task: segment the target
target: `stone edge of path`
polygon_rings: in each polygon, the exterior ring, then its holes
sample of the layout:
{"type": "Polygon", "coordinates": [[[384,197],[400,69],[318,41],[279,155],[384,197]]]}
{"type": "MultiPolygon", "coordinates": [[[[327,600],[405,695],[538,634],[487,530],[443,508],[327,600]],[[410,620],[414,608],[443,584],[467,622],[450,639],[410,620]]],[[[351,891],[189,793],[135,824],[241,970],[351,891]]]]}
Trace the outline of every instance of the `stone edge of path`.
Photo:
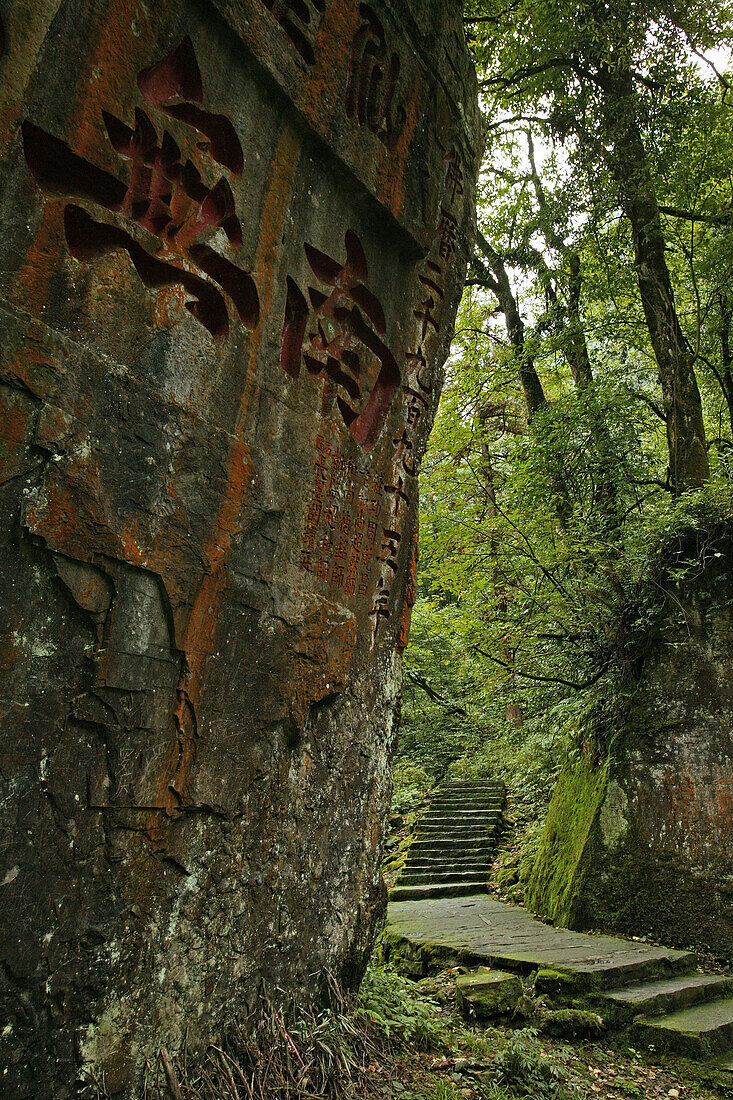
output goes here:
{"type": "Polygon", "coordinates": [[[424,970],[453,965],[484,966],[507,969],[526,974],[536,969],[551,969],[571,977],[578,990],[592,990],[619,986],[641,978],[679,973],[696,965],[697,957],[694,952],[653,946],[637,941],[560,929],[542,923],[521,907],[501,902],[489,895],[477,894],[463,897],[412,901],[389,901],[385,931],[385,956],[399,958],[408,968],[424,970]],[[516,943],[491,946],[489,941],[503,935],[516,943]],[[540,946],[530,944],[535,932],[540,946]],[[470,928],[470,917],[478,918],[470,928]],[[553,941],[558,950],[550,948],[553,941]]]}

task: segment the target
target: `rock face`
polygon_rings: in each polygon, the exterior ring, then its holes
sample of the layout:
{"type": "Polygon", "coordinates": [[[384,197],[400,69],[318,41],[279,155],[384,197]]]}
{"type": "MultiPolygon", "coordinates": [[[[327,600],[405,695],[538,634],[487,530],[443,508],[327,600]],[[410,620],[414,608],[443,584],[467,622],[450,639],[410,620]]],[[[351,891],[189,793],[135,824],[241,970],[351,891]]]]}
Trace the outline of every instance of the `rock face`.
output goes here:
{"type": "Polygon", "coordinates": [[[698,947],[733,960],[733,679],[733,581],[730,574],[731,540],[729,533],[707,545],[686,547],[680,562],[700,562],[677,583],[670,574],[659,578],[659,587],[669,591],[652,634],[639,649],[631,706],[603,764],[596,767],[581,755],[567,762],[553,795],[540,849],[525,896],[532,907],[568,927],[608,929],[628,934],[647,935],[682,948],[698,947]]]}
{"type": "Polygon", "coordinates": [[[156,0],[155,4],[123,0],[8,0],[0,40],[0,501],[0,667],[4,734],[0,751],[0,921],[3,1096],[66,1096],[86,1069],[119,1095],[135,1095],[141,1064],[159,1046],[201,1041],[226,1019],[254,1008],[263,990],[276,998],[318,996],[326,968],[347,982],[359,976],[385,894],[379,871],[400,667],[414,591],[418,467],[437,400],[465,264],[476,168],[476,93],[457,0],[156,0]]]}

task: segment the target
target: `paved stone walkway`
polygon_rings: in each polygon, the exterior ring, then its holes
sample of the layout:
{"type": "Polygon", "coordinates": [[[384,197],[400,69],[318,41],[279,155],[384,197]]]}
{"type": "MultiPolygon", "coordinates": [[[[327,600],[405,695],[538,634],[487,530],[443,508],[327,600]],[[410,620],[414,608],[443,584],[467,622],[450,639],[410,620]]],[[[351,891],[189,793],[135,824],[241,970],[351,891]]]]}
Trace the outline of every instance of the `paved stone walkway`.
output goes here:
{"type": "Polygon", "coordinates": [[[540,969],[563,972],[564,976],[547,974],[542,977],[561,996],[576,998],[579,992],[588,1005],[601,1011],[610,1027],[630,1026],[633,1040],[658,1051],[673,1051],[692,1058],[713,1059],[719,1070],[733,1070],[733,977],[699,973],[695,953],[653,946],[619,937],[584,934],[543,924],[521,907],[506,904],[484,893],[471,896],[389,902],[385,947],[409,964],[443,966],[457,963],[473,968],[482,966],[524,973],[540,969]]]}
{"type": "Polygon", "coordinates": [[[414,901],[392,901],[388,908],[387,934],[394,942],[404,939],[415,945],[431,944],[452,950],[472,964],[502,967],[526,972],[539,967],[553,968],[588,977],[589,985],[596,975],[606,987],[658,973],[671,973],[689,969],[696,961],[693,953],[651,946],[615,937],[583,934],[542,924],[523,908],[503,903],[489,895],[479,894],[467,897],[414,901]]]}

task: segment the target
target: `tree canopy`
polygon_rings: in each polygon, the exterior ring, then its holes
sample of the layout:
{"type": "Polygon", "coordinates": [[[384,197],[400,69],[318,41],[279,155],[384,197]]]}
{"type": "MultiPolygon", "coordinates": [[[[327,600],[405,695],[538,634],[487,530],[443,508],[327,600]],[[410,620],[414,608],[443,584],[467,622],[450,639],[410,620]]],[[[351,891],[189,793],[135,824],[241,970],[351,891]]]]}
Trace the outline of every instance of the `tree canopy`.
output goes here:
{"type": "Polygon", "coordinates": [[[420,593],[408,657],[402,753],[436,775],[453,759],[522,761],[525,777],[541,766],[553,771],[570,727],[577,738],[586,714],[604,705],[634,621],[652,613],[654,563],[665,538],[685,524],[705,525],[730,508],[730,466],[733,447],[733,242],[733,153],[728,55],[733,38],[733,10],[728,3],[534,0],[467,0],[465,25],[478,70],[486,143],[478,196],[478,228],[444,393],[422,476],[420,593]]]}

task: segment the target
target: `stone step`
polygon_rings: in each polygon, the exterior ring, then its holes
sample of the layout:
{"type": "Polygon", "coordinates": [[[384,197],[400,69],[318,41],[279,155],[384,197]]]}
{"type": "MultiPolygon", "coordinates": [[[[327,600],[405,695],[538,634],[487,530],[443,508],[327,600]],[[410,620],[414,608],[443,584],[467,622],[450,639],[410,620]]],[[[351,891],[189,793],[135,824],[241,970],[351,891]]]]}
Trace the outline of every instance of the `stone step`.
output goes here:
{"type": "Polygon", "coordinates": [[[479,858],[458,862],[448,859],[440,859],[424,860],[420,858],[406,860],[403,866],[403,872],[414,868],[420,870],[429,870],[451,868],[457,876],[465,871],[470,871],[490,869],[492,864],[492,859],[490,853],[485,853],[479,858]]]}
{"type": "Polygon", "coordinates": [[[493,824],[501,821],[502,814],[484,814],[479,818],[468,817],[463,814],[453,814],[449,817],[445,817],[443,821],[421,821],[417,823],[416,829],[428,828],[432,829],[441,828],[480,828],[487,821],[493,824]]]}
{"type": "Polygon", "coordinates": [[[488,779],[456,779],[446,783],[442,783],[435,789],[438,791],[467,791],[471,790],[486,791],[500,791],[502,787],[501,783],[495,783],[488,779]]]}
{"type": "Polygon", "coordinates": [[[472,896],[484,892],[475,885],[467,885],[460,881],[454,881],[435,885],[394,886],[390,891],[389,896],[391,901],[397,901],[472,896]]]}
{"type": "Polygon", "coordinates": [[[490,1019],[497,1016],[513,1014],[522,996],[522,982],[518,975],[499,970],[481,968],[470,973],[461,975],[456,978],[456,1005],[462,1013],[472,1019],[490,1019]]]}
{"type": "Polygon", "coordinates": [[[458,807],[464,807],[468,809],[476,807],[480,808],[489,807],[502,808],[504,804],[504,799],[496,796],[470,796],[460,797],[456,796],[448,798],[444,797],[431,799],[429,803],[430,808],[445,808],[452,809],[458,807]]]}
{"type": "Polygon", "coordinates": [[[459,881],[468,884],[472,883],[477,885],[486,884],[488,875],[484,872],[457,872],[451,869],[424,872],[407,872],[403,870],[398,879],[399,885],[423,884],[459,881]]]}
{"type": "Polygon", "coordinates": [[[505,791],[499,787],[483,785],[485,786],[480,786],[460,788],[446,787],[438,788],[430,797],[435,800],[443,798],[480,797],[490,797],[501,798],[505,797],[505,791]]]}
{"type": "MultiPolygon", "coordinates": [[[[436,832],[458,830],[462,832],[482,831],[485,824],[484,822],[473,822],[467,821],[459,816],[455,816],[452,820],[444,822],[420,822],[416,831],[420,832],[423,831],[431,833],[436,832]]],[[[498,814],[494,819],[489,822],[489,827],[497,824],[500,819],[498,814]]]]}
{"type": "Polygon", "coordinates": [[[413,869],[404,867],[400,872],[397,884],[404,885],[409,879],[420,878],[427,881],[435,877],[442,879],[448,877],[454,880],[468,881],[471,876],[477,877],[479,881],[484,883],[488,882],[491,871],[490,867],[468,869],[444,867],[444,868],[413,869]]]}
{"type": "Polygon", "coordinates": [[[407,874],[411,875],[418,874],[428,875],[436,873],[445,874],[451,874],[455,879],[467,874],[480,874],[487,879],[491,872],[491,866],[486,860],[483,863],[475,863],[457,866],[449,863],[426,864],[415,864],[411,865],[405,864],[400,872],[400,878],[407,874]]]}
{"type": "Polygon", "coordinates": [[[432,806],[427,809],[422,819],[433,817],[450,818],[465,817],[470,820],[475,816],[490,814],[497,814],[501,815],[503,811],[502,807],[494,805],[475,805],[471,806],[439,807],[432,806]]]}
{"type": "Polygon", "coordinates": [[[469,794],[489,794],[499,796],[504,796],[504,789],[500,785],[488,783],[469,783],[465,784],[445,785],[436,789],[433,797],[438,797],[469,794]]]}
{"type": "Polygon", "coordinates": [[[408,858],[412,859],[418,856],[439,856],[447,859],[453,856],[483,856],[487,859],[493,855],[495,846],[490,841],[490,837],[473,844],[468,844],[462,840],[414,840],[408,858]]]}
{"type": "Polygon", "coordinates": [[[483,806],[461,807],[428,807],[420,821],[435,818],[454,820],[461,818],[471,821],[486,815],[503,815],[502,807],[490,805],[483,806]]]}
{"type": "Polygon", "coordinates": [[[502,811],[502,807],[496,804],[491,804],[469,807],[448,807],[431,805],[426,809],[421,820],[432,817],[450,818],[459,815],[472,819],[488,814],[500,814],[502,811]]]}
{"type": "Polygon", "coordinates": [[[453,859],[442,857],[435,857],[416,859],[407,859],[403,866],[403,870],[413,869],[418,870],[428,870],[440,868],[451,868],[457,871],[466,870],[483,870],[490,869],[492,863],[483,856],[478,858],[458,859],[453,859]]]}
{"type": "Polygon", "coordinates": [[[733,977],[722,975],[711,975],[695,972],[674,978],[648,981],[604,993],[604,999],[610,1000],[621,1016],[643,1015],[647,1017],[655,1016],[718,999],[733,994],[733,977]]]}
{"type": "Polygon", "coordinates": [[[685,1008],[662,1016],[637,1018],[632,1027],[632,1033],[635,1039],[660,1051],[671,1051],[691,1058],[704,1058],[716,1054],[721,1054],[733,1049],[733,995],[718,1000],[685,1008]]]}
{"type": "Polygon", "coordinates": [[[470,844],[460,840],[446,839],[434,840],[415,840],[410,849],[410,857],[426,855],[447,857],[452,854],[469,856],[481,854],[487,857],[492,856],[496,846],[491,842],[489,837],[470,844]]]}
{"type": "Polygon", "coordinates": [[[733,1075],[733,1053],[729,1052],[713,1059],[711,1064],[716,1070],[733,1075]]]}
{"type": "Polygon", "coordinates": [[[464,817],[469,820],[473,820],[477,816],[492,814],[501,815],[503,812],[502,807],[491,805],[477,805],[473,806],[439,807],[432,806],[426,810],[422,820],[428,819],[432,817],[455,819],[459,817],[464,817]]]}
{"type": "Polygon", "coordinates": [[[468,835],[462,834],[454,838],[449,831],[449,827],[442,829],[416,830],[413,842],[430,843],[435,843],[445,839],[451,839],[453,843],[471,844],[471,836],[476,836],[476,843],[486,843],[487,838],[492,837],[498,828],[498,824],[492,828],[477,827],[469,830],[468,835]]]}
{"type": "Polygon", "coordinates": [[[462,829],[454,827],[438,828],[432,828],[416,831],[414,842],[430,842],[448,840],[453,840],[465,843],[470,843],[474,841],[478,843],[491,841],[495,840],[499,830],[497,823],[492,826],[479,826],[467,829],[462,829]]]}
{"type": "Polygon", "coordinates": [[[453,822],[460,821],[469,823],[489,821],[497,821],[502,815],[500,810],[473,810],[469,813],[458,812],[454,814],[438,813],[431,811],[420,818],[419,825],[449,825],[453,822]]]}
{"type": "Polygon", "coordinates": [[[505,797],[505,792],[499,788],[483,786],[485,787],[463,788],[465,789],[451,788],[440,788],[430,796],[432,800],[473,797],[488,797],[502,799],[505,797]]]}

